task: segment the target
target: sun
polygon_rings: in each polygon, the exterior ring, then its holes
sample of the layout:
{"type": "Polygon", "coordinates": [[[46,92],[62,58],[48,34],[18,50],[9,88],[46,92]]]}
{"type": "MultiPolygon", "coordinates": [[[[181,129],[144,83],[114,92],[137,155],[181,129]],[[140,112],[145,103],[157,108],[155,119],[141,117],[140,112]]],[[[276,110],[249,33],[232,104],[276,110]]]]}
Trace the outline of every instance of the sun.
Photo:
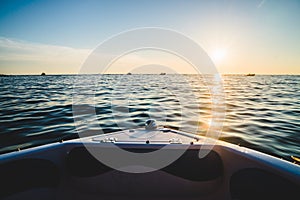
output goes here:
{"type": "Polygon", "coordinates": [[[215,50],[214,50],[211,56],[212,60],[215,62],[220,62],[225,59],[227,52],[225,49],[217,49],[215,50]]]}

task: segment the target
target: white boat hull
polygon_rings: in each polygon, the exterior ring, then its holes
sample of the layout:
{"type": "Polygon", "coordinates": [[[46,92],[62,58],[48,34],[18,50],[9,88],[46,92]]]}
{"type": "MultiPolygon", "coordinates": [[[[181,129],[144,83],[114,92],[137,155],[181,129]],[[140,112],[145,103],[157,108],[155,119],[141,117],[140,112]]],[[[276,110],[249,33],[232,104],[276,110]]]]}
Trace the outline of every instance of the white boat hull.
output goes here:
{"type": "Polygon", "coordinates": [[[16,199],[117,199],[267,199],[288,199],[294,195],[299,195],[300,187],[300,166],[247,148],[220,141],[211,140],[207,138],[169,129],[158,129],[154,131],[148,131],[140,129],[130,130],[56,143],[0,155],[1,161],[0,169],[1,179],[4,186],[1,190],[0,198],[9,200],[16,199]],[[132,152],[146,153],[165,148],[164,152],[183,151],[183,155],[172,163],[158,170],[152,170],[151,161],[132,166],[120,166],[119,170],[98,161],[86,148],[101,152],[114,152],[117,147],[132,152]],[[146,170],[150,168],[148,173],[130,173],[125,171],[146,170]],[[199,158],[199,150],[205,153],[205,157],[199,158]]]}

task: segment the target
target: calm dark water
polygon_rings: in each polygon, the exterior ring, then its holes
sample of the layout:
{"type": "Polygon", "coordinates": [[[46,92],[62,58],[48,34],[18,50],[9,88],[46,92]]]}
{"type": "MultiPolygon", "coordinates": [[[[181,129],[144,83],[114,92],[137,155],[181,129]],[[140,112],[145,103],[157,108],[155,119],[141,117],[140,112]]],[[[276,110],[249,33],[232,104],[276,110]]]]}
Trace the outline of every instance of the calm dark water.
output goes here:
{"type": "MultiPolygon", "coordinates": [[[[0,77],[0,153],[13,151],[47,143],[74,138],[78,138],[78,131],[87,135],[112,132],[118,130],[143,126],[146,119],[155,118],[159,124],[180,129],[197,134],[206,135],[212,116],[212,102],[211,93],[208,89],[210,83],[204,81],[203,77],[195,75],[104,75],[57,75],[53,76],[14,76],[0,77]]],[[[270,75],[266,76],[260,75],[250,77],[239,75],[226,75],[222,77],[225,96],[226,114],[222,133],[219,138],[226,141],[248,147],[289,160],[291,155],[300,157],[300,76],[277,76],[270,75]]]]}

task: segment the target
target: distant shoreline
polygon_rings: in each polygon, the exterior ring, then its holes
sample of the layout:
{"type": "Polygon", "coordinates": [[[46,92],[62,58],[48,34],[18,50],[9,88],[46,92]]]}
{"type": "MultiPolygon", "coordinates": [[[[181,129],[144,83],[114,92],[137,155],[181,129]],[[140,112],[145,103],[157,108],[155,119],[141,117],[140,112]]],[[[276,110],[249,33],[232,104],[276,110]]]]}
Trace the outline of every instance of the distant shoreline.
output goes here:
{"type": "MultiPolygon", "coordinates": [[[[48,74],[44,76],[73,76],[80,75],[78,76],[85,75],[127,75],[126,73],[118,74],[102,74],[98,73],[100,74],[48,74]]],[[[0,74],[0,77],[17,76],[41,76],[41,74],[0,74]]],[[[300,74],[254,74],[257,76],[299,76],[300,74]]],[[[212,74],[177,74],[173,73],[175,74],[165,74],[168,75],[214,75],[212,74]]],[[[247,74],[222,74],[220,75],[229,76],[244,76],[247,74]]],[[[136,74],[130,74],[133,75],[161,75],[158,73],[150,74],[146,74],[138,73],[136,74]]]]}

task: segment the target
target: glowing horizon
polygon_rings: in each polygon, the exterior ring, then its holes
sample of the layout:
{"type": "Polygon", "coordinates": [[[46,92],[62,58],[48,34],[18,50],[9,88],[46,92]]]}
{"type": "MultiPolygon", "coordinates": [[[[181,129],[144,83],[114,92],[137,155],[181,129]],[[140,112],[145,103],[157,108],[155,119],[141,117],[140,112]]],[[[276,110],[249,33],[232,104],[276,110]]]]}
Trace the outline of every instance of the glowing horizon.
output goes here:
{"type": "MultiPolygon", "coordinates": [[[[196,42],[205,50],[216,66],[221,74],[245,74],[249,73],[262,74],[300,74],[300,37],[300,22],[299,1],[267,1],[267,0],[227,2],[217,0],[204,2],[179,0],[158,2],[134,1],[119,1],[115,2],[97,1],[84,2],[80,1],[71,2],[65,1],[37,1],[29,0],[23,1],[13,0],[0,3],[0,74],[39,74],[43,71],[47,74],[77,74],[84,61],[96,46],[110,37],[120,32],[139,27],[160,27],[178,31],[192,39],[196,42]],[[52,10],[57,10],[54,15],[52,10]]],[[[122,63],[122,67],[117,68],[111,73],[126,73],[124,69],[139,65],[139,63],[172,65],[180,73],[187,74],[194,73],[193,70],[187,68],[183,62],[171,56],[162,55],[156,57],[151,62],[141,55],[133,55],[122,63]]]]}

